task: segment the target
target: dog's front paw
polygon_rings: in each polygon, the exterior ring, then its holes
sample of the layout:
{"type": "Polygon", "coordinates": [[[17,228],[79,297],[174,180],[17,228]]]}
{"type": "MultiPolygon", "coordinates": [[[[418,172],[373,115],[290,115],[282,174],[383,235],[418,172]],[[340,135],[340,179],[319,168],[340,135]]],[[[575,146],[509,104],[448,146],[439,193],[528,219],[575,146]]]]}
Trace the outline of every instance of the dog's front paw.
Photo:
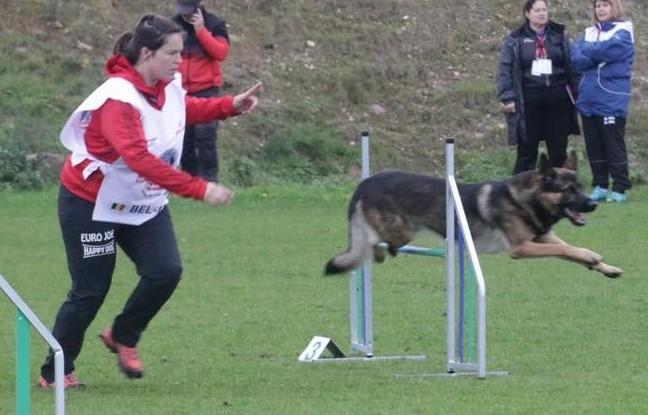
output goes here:
{"type": "Polygon", "coordinates": [[[592,267],[594,267],[602,262],[602,256],[596,253],[585,248],[579,248],[579,255],[582,262],[592,267]]]}
{"type": "Polygon", "coordinates": [[[599,272],[600,272],[609,278],[617,278],[621,276],[623,272],[623,270],[619,268],[606,264],[602,262],[597,263],[595,266],[591,268],[599,272]]]}

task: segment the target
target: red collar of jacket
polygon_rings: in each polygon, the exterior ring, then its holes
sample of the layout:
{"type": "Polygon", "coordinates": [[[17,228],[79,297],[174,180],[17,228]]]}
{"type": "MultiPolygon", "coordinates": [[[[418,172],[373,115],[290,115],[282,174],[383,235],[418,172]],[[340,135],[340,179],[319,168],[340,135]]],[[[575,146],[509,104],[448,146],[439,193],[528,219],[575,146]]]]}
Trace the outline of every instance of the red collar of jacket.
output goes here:
{"type": "Polygon", "coordinates": [[[150,105],[157,109],[161,109],[165,101],[165,88],[171,82],[159,80],[154,86],[147,86],[142,77],[132,64],[122,55],[114,55],[109,58],[104,67],[104,70],[107,77],[119,77],[127,80],[146,98],[150,105]]]}

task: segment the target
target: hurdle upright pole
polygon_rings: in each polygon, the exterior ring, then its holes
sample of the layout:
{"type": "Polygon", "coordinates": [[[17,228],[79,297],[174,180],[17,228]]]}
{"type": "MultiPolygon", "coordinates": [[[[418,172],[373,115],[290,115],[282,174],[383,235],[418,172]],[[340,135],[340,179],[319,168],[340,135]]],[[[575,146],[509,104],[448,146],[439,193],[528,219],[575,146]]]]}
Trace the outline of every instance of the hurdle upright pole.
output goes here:
{"type": "MultiPolygon", "coordinates": [[[[446,287],[446,340],[447,362],[447,371],[452,374],[455,370],[456,357],[455,354],[456,349],[455,334],[455,218],[454,211],[455,209],[450,187],[446,179],[446,287]]],[[[454,175],[454,138],[447,138],[445,141],[445,152],[446,178],[454,175]]]]}
{"type": "MultiPolygon", "coordinates": [[[[373,357],[373,338],[371,264],[371,261],[366,261],[362,266],[361,270],[352,272],[352,276],[349,280],[350,306],[350,317],[351,349],[364,353],[366,357],[373,357]]],[[[369,131],[365,130],[361,132],[361,175],[362,181],[370,176],[369,131]]]]}
{"type": "MultiPolygon", "coordinates": [[[[467,283],[464,272],[465,268],[464,257],[464,243],[462,233],[460,229],[456,229],[455,233],[456,241],[456,253],[458,269],[458,291],[457,296],[458,300],[457,313],[457,333],[456,348],[457,346],[456,356],[457,362],[461,363],[465,362],[464,355],[464,329],[469,330],[464,324],[466,316],[466,285],[467,283]]],[[[468,298],[468,304],[473,299],[468,298]]]]}
{"type": "MultiPolygon", "coordinates": [[[[373,319],[372,296],[372,265],[371,261],[367,261],[363,264],[362,273],[363,285],[362,283],[363,293],[362,297],[363,299],[364,319],[365,339],[367,348],[364,354],[368,357],[373,357],[373,319]]],[[[369,151],[369,131],[364,129],[361,133],[363,167],[362,168],[362,176],[363,180],[369,177],[371,173],[369,151]]]]}
{"type": "Polygon", "coordinates": [[[369,131],[361,131],[361,169],[361,175],[362,181],[370,176],[370,169],[369,146],[369,131]]]}

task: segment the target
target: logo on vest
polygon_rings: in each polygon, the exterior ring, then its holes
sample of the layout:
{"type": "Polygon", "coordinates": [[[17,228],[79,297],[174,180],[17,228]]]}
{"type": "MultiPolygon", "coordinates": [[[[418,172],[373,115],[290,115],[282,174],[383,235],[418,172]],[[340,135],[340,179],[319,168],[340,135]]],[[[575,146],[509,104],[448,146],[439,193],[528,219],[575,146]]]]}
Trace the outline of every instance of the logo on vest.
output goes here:
{"type": "Polygon", "coordinates": [[[178,153],[175,148],[171,148],[162,153],[159,157],[162,160],[166,162],[171,166],[175,166],[177,161],[179,160],[178,155],[178,153]]]}
{"type": "Polygon", "coordinates": [[[83,258],[90,258],[100,256],[115,254],[114,230],[109,230],[104,232],[82,233],[80,235],[80,240],[83,251],[83,258]]]}
{"type": "Polygon", "coordinates": [[[129,210],[129,213],[136,214],[142,214],[146,215],[151,214],[156,214],[164,208],[164,206],[159,206],[159,207],[148,205],[132,205],[129,210]]]}
{"type": "Polygon", "coordinates": [[[125,209],[126,205],[118,203],[112,203],[110,210],[122,211],[125,209]]]}
{"type": "Polygon", "coordinates": [[[159,185],[151,182],[140,176],[136,179],[136,183],[141,184],[143,187],[141,191],[143,195],[148,197],[165,196],[169,192],[159,185]]]}
{"type": "Polygon", "coordinates": [[[92,118],[91,111],[82,111],[80,115],[79,120],[80,126],[83,128],[87,128],[92,118]]]}

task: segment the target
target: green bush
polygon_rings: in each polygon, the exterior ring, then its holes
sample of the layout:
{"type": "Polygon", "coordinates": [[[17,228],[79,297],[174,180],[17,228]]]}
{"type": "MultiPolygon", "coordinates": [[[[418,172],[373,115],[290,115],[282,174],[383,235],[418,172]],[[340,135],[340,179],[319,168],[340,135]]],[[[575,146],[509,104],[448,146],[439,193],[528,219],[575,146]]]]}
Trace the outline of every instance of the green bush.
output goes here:
{"type": "Polygon", "coordinates": [[[456,171],[455,176],[459,182],[478,182],[486,180],[504,179],[510,177],[514,162],[515,154],[514,150],[504,149],[503,150],[481,151],[470,151],[464,150],[455,152],[456,166],[456,171]]]}
{"type": "Polygon", "coordinates": [[[231,176],[231,181],[237,185],[247,187],[257,184],[258,168],[254,160],[244,156],[233,159],[229,166],[228,170],[231,176]]]}
{"type": "Polygon", "coordinates": [[[35,160],[28,158],[26,150],[15,144],[11,146],[4,146],[0,147],[0,189],[12,189],[27,190],[42,189],[46,181],[42,169],[35,160]]]}
{"type": "Polygon", "coordinates": [[[263,149],[262,160],[269,173],[277,178],[302,182],[311,182],[322,177],[333,176],[345,173],[354,162],[357,157],[354,151],[339,138],[342,133],[331,127],[325,125],[297,124],[277,133],[263,149]]]}

